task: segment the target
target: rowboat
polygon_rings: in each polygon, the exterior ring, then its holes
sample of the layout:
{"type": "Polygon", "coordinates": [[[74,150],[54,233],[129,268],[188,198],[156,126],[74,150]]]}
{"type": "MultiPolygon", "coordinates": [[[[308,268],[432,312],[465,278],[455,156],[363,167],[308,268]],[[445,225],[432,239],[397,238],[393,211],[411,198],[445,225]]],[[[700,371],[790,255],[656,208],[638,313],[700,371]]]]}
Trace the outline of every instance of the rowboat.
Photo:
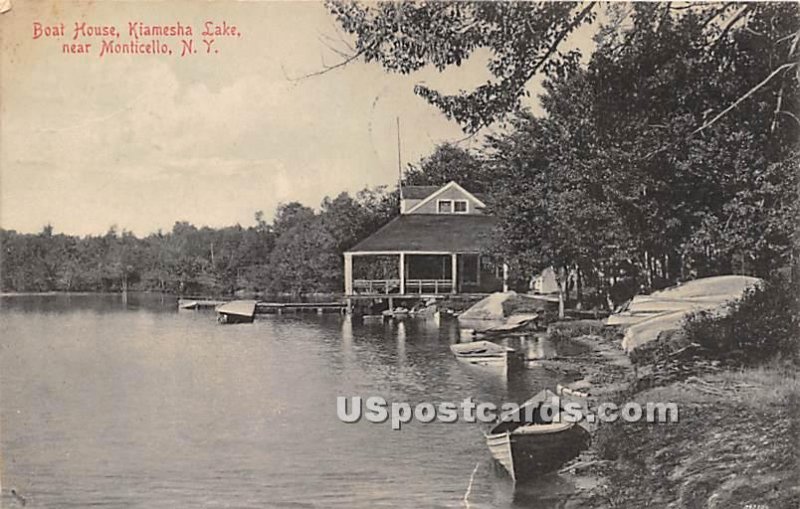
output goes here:
{"type": "Polygon", "coordinates": [[[184,309],[193,310],[198,308],[198,304],[197,300],[193,300],[179,299],[178,304],[179,309],[184,309]]]}
{"type": "Polygon", "coordinates": [[[576,456],[588,443],[589,434],[579,422],[569,422],[563,418],[553,417],[547,409],[561,409],[561,399],[546,388],[524,403],[519,408],[502,416],[499,421],[486,436],[486,442],[492,457],[506,469],[514,482],[521,482],[532,479],[537,475],[555,470],[576,456]]]}
{"type": "Polygon", "coordinates": [[[654,317],[658,315],[680,312],[687,314],[694,311],[705,310],[724,307],[728,302],[739,299],[751,288],[761,283],[760,279],[752,277],[733,275],[726,275],[703,278],[687,282],[646,295],[638,295],[626,303],[606,320],[607,325],[632,325],[654,317]]]}
{"type": "Polygon", "coordinates": [[[246,323],[253,323],[256,306],[256,300],[236,300],[221,305],[216,308],[218,315],[218,322],[223,324],[246,323]]]}
{"type": "Polygon", "coordinates": [[[509,352],[513,352],[515,350],[487,341],[476,341],[467,343],[454,344],[450,346],[451,352],[455,355],[457,359],[466,362],[470,364],[486,366],[503,366],[507,365],[509,352]]]}
{"type": "Polygon", "coordinates": [[[752,277],[733,275],[726,275],[698,279],[646,295],[636,296],[614,314],[607,318],[607,325],[627,326],[622,344],[623,348],[628,352],[657,339],[662,334],[681,329],[686,317],[695,312],[704,311],[722,316],[730,311],[729,303],[742,298],[749,290],[761,284],[762,280],[752,277]]]}
{"type": "Polygon", "coordinates": [[[506,334],[522,331],[533,327],[539,318],[539,315],[535,313],[512,315],[502,324],[482,329],[478,329],[475,331],[479,334],[491,335],[506,334]]]}

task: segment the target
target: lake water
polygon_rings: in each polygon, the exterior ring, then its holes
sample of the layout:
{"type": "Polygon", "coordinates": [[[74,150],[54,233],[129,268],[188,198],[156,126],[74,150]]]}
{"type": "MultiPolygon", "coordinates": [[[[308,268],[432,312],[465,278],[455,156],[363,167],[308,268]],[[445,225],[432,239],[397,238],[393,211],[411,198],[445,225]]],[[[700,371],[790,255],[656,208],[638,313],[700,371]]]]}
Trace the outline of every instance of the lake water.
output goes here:
{"type": "MultiPolygon", "coordinates": [[[[359,324],[338,315],[259,316],[253,324],[220,326],[209,312],[177,311],[174,298],[133,294],[125,304],[118,295],[3,297],[0,315],[0,386],[3,508],[19,503],[9,492],[13,488],[27,499],[27,506],[48,508],[123,507],[285,508],[464,507],[464,494],[475,471],[468,501],[471,507],[559,507],[571,487],[554,474],[516,491],[508,477],[491,460],[482,435],[488,426],[478,423],[411,423],[394,432],[388,423],[343,423],[336,416],[336,396],[379,395],[391,402],[460,401],[469,396],[478,401],[523,401],[539,390],[559,382],[552,373],[535,367],[505,374],[457,363],[447,347],[460,339],[457,323],[410,320],[404,323],[359,324]]],[[[515,338],[508,345],[540,352],[550,347],[534,339],[523,345],[515,338]]]]}

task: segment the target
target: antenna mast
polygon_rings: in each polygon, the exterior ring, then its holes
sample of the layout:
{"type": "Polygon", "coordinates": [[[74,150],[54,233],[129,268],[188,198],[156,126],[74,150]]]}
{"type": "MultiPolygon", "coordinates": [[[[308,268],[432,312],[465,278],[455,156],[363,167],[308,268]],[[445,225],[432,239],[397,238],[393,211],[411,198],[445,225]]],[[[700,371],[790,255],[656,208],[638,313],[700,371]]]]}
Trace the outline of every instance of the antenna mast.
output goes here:
{"type": "Polygon", "coordinates": [[[402,199],[402,183],[403,175],[401,153],[400,123],[399,116],[396,117],[397,139],[397,147],[398,169],[398,188],[401,201],[402,199]]]}

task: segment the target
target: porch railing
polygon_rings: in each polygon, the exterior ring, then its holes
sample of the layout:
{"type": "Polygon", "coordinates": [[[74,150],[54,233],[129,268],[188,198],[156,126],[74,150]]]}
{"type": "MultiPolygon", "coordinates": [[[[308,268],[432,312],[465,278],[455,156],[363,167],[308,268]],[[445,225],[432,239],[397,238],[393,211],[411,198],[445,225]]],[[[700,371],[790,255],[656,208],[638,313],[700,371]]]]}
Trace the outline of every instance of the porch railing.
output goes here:
{"type": "MultiPolygon", "coordinates": [[[[453,288],[453,283],[452,279],[407,279],[405,282],[405,294],[429,294],[450,293],[453,288]]],[[[365,294],[388,294],[400,290],[400,279],[378,279],[374,280],[364,279],[355,279],[353,282],[353,289],[354,293],[365,294]]]]}
{"type": "Polygon", "coordinates": [[[395,290],[399,291],[400,285],[400,279],[380,279],[376,280],[360,279],[355,279],[353,282],[353,289],[354,293],[371,294],[387,294],[395,290]]]}
{"type": "Polygon", "coordinates": [[[452,290],[452,279],[407,279],[405,289],[407,294],[415,293],[420,294],[424,294],[431,293],[435,294],[444,293],[450,293],[452,290]]]}

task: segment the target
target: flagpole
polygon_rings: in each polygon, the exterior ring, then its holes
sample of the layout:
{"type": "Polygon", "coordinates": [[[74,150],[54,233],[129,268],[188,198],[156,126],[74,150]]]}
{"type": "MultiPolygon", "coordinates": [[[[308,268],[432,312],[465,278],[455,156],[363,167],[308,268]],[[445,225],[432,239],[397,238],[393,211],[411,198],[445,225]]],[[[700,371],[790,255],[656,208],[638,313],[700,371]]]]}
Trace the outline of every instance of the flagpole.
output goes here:
{"type": "Polygon", "coordinates": [[[401,153],[400,123],[399,116],[396,117],[397,141],[397,149],[398,171],[398,187],[401,201],[403,199],[402,192],[402,185],[403,175],[401,153]]]}

